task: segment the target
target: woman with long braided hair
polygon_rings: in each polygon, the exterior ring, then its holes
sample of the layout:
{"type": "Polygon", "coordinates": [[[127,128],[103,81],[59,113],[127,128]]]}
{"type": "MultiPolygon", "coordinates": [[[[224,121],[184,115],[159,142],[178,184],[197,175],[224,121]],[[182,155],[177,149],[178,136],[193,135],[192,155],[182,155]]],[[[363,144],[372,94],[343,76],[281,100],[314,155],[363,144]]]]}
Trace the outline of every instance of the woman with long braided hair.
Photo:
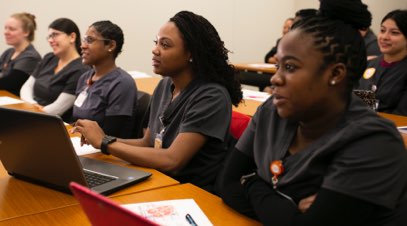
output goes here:
{"type": "Polygon", "coordinates": [[[294,23],[292,30],[283,37],[277,51],[278,70],[271,80],[273,87],[273,97],[260,106],[225,164],[225,168],[220,181],[220,195],[226,203],[240,212],[258,219],[265,225],[288,225],[337,226],[407,225],[407,153],[398,131],[393,124],[383,119],[370,109],[352,92],[353,87],[357,84],[366,66],[366,52],[364,42],[357,29],[369,27],[371,20],[371,15],[364,4],[358,0],[321,0],[318,15],[294,23]]]}
{"type": "Polygon", "coordinates": [[[155,73],[164,77],[155,90],[150,104],[149,124],[143,139],[131,140],[115,139],[107,136],[98,128],[96,124],[89,121],[78,120],[76,130],[82,133],[88,143],[97,148],[101,147],[102,152],[111,154],[137,165],[154,168],[166,173],[181,182],[189,182],[212,192],[218,174],[223,164],[224,159],[229,148],[227,144],[230,136],[229,129],[231,118],[232,104],[236,105],[243,99],[240,84],[235,76],[234,68],[228,63],[228,51],[225,47],[216,30],[209,21],[203,17],[187,11],[181,11],[164,24],[159,31],[154,42],[152,62],[155,73]]]}

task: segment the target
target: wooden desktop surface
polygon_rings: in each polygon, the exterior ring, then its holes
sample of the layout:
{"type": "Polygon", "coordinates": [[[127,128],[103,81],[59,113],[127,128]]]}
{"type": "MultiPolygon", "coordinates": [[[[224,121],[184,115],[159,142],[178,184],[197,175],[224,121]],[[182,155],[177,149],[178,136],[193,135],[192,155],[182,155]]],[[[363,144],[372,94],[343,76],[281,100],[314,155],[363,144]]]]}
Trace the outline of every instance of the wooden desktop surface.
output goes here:
{"type": "Polygon", "coordinates": [[[242,71],[248,71],[260,73],[275,74],[275,73],[277,70],[277,69],[274,64],[262,63],[237,63],[233,64],[236,69],[242,71]]]}
{"type": "MultiPolygon", "coordinates": [[[[70,195],[17,179],[8,175],[1,162],[0,163],[0,220],[46,211],[77,203],[75,199],[70,195]]],[[[111,197],[129,194],[179,184],[179,182],[156,170],[152,169],[134,166],[122,160],[112,156],[108,156],[100,153],[95,153],[84,156],[87,157],[97,159],[132,168],[138,169],[152,173],[152,176],[145,180],[135,185],[121,190],[110,195],[111,197]]],[[[26,110],[40,111],[33,105],[28,103],[21,104],[7,105],[4,107],[16,108],[26,110]]],[[[7,96],[17,98],[19,98],[5,91],[0,91],[0,96],[7,96]]]]}
{"type": "MultiPolygon", "coordinates": [[[[227,206],[220,198],[205,191],[191,184],[182,184],[138,193],[122,196],[114,197],[113,200],[122,204],[128,204],[142,202],[160,201],[174,199],[194,199],[195,201],[212,223],[214,225],[233,225],[245,226],[254,225],[261,225],[259,222],[243,216],[227,206]]],[[[81,209],[79,205],[74,205],[48,211],[16,218],[0,222],[0,225],[27,225],[34,222],[39,225],[55,225],[56,221],[60,225],[90,225],[81,209]]]]}

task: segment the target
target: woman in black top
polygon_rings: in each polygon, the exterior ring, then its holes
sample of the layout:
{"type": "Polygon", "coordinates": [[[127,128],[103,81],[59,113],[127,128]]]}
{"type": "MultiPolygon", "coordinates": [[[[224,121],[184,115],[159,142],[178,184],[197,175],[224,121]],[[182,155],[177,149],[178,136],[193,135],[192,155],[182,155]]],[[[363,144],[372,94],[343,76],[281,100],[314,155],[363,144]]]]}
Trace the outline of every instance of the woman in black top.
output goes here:
{"type": "Polygon", "coordinates": [[[226,203],[240,212],[259,219],[263,224],[283,226],[289,225],[336,226],[353,225],[357,226],[388,225],[407,225],[407,153],[399,133],[393,124],[368,109],[359,98],[352,94],[353,87],[358,81],[366,66],[366,54],[363,39],[357,29],[370,26],[371,16],[365,4],[354,0],[321,0],[320,11],[316,16],[298,21],[282,39],[277,52],[278,70],[271,80],[274,90],[273,96],[258,109],[225,165],[220,182],[220,195],[226,203]]]}

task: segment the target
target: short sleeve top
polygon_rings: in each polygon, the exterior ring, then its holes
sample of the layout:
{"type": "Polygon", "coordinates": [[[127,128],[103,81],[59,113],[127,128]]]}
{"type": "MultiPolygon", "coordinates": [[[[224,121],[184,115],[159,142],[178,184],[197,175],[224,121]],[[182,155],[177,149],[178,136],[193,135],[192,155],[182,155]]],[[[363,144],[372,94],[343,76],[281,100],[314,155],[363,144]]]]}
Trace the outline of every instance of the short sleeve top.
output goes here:
{"type": "Polygon", "coordinates": [[[137,88],[134,79],[125,71],[120,68],[116,68],[89,86],[87,82],[95,72],[94,69],[89,70],[80,77],[76,91],[77,98],[82,92],[86,93],[86,98],[80,106],[76,104],[74,105],[73,114],[74,119],[88,119],[96,121],[103,128],[105,116],[133,116],[133,109],[134,101],[136,101],[137,88]]]}
{"type": "Polygon", "coordinates": [[[65,93],[75,95],[76,86],[79,78],[85,71],[89,70],[89,67],[82,64],[80,57],[72,61],[57,73],[54,71],[58,64],[59,58],[52,53],[48,53],[40,63],[32,75],[35,79],[33,94],[34,94],[34,99],[41,105],[45,106],[50,104],[54,102],[58,97],[61,93],[65,93]]]}
{"type": "Polygon", "coordinates": [[[296,154],[289,155],[288,148],[293,140],[299,123],[280,118],[272,101],[272,97],[268,100],[257,110],[248,127],[236,145],[238,150],[254,158],[259,176],[271,184],[272,175],[269,169],[271,161],[282,160],[285,171],[279,178],[277,188],[289,195],[297,201],[310,195],[317,193],[319,188],[325,188],[379,205],[389,208],[394,208],[401,199],[407,199],[407,153],[399,133],[393,124],[367,108],[360,99],[353,95],[346,111],[337,126],[296,154]]]}
{"type": "Polygon", "coordinates": [[[15,49],[14,48],[10,48],[5,51],[0,57],[0,77],[5,77],[9,75],[10,71],[15,70],[19,70],[24,72],[29,75],[32,73],[41,59],[40,55],[34,47],[34,46],[30,44],[30,45],[14,59],[12,60],[11,58],[15,51],[15,49]]]}
{"type": "Polygon", "coordinates": [[[149,119],[150,139],[150,146],[154,146],[154,140],[157,134],[164,130],[162,137],[162,148],[168,148],[179,134],[189,132],[202,134],[208,138],[207,142],[196,154],[191,160],[174,178],[182,182],[189,182],[206,189],[210,190],[220,169],[228,148],[226,142],[230,137],[229,130],[232,106],[229,94],[225,88],[219,84],[211,83],[198,79],[194,80],[171,102],[174,87],[170,78],[164,78],[160,82],[155,90],[150,103],[150,115],[149,119]]]}

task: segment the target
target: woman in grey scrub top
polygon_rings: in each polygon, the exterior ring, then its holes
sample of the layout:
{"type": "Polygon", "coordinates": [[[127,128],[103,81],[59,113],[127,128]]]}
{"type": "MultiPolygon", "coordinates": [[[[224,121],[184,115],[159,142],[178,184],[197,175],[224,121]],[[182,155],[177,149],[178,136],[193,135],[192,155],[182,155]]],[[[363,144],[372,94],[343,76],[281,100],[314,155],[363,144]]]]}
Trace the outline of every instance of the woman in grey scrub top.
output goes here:
{"type": "Polygon", "coordinates": [[[249,125],[239,140],[226,163],[220,181],[220,194],[225,203],[240,212],[260,220],[264,225],[289,226],[307,225],[312,226],[360,226],[407,225],[407,153],[399,132],[394,124],[382,118],[369,108],[351,90],[357,84],[367,64],[365,45],[358,29],[369,27],[371,22],[371,15],[364,4],[359,0],[321,0],[319,12],[316,16],[301,20],[293,24],[292,29],[281,39],[277,52],[278,70],[271,80],[274,95],[258,108],[249,125]]]}
{"type": "Polygon", "coordinates": [[[38,65],[36,69],[22,87],[20,93],[22,99],[31,103],[37,104],[38,108],[50,114],[54,114],[62,116],[64,120],[69,122],[72,112],[72,108],[75,98],[76,85],[80,75],[89,69],[81,63],[80,52],[80,34],[79,29],[73,21],[67,18],[60,18],[55,20],[49,25],[46,39],[53,51],[45,55],[43,59],[38,65]]]}
{"type": "Polygon", "coordinates": [[[6,90],[18,96],[22,86],[34,70],[41,58],[40,54],[37,51],[32,44],[35,34],[36,27],[35,16],[29,13],[17,13],[8,18],[4,27],[4,34],[6,43],[12,47],[3,52],[0,58],[0,89],[6,90]]]}
{"type": "Polygon", "coordinates": [[[227,142],[230,138],[229,129],[231,117],[232,104],[236,105],[241,101],[242,95],[240,84],[235,75],[235,70],[228,62],[228,51],[225,47],[216,30],[208,20],[191,12],[181,11],[161,27],[154,42],[152,61],[154,72],[163,76],[152,97],[150,105],[149,125],[142,139],[134,140],[115,139],[106,135],[95,123],[84,120],[78,120],[74,131],[80,131],[86,141],[106,154],[111,154],[134,164],[157,169],[172,176],[179,181],[192,183],[209,191],[213,191],[213,186],[228,149],[227,142]]]}

